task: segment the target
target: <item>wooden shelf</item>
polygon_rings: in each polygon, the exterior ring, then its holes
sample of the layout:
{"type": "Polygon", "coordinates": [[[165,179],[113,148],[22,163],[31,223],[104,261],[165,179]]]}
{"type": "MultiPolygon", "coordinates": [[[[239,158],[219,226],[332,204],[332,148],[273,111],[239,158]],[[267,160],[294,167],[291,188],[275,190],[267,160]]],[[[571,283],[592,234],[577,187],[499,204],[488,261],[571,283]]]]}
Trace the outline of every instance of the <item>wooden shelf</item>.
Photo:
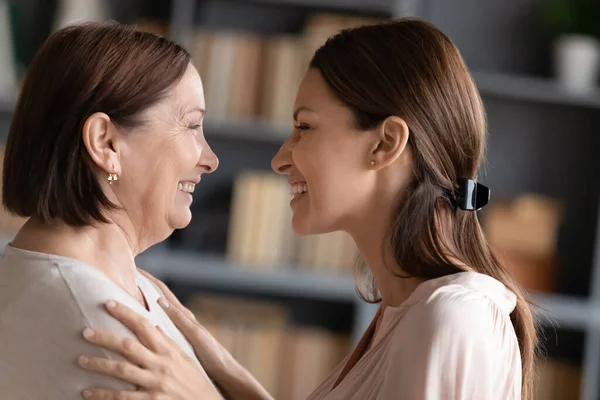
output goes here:
{"type": "Polygon", "coordinates": [[[15,106],[15,102],[12,100],[1,97],[0,98],[0,114],[12,114],[14,110],[15,106]]]}
{"type": "Polygon", "coordinates": [[[329,274],[316,274],[302,271],[290,267],[286,268],[277,267],[275,271],[266,270],[259,267],[233,265],[223,257],[202,255],[189,252],[157,250],[151,250],[138,256],[136,261],[139,267],[146,270],[160,279],[164,279],[206,287],[234,291],[248,291],[263,294],[269,294],[283,296],[293,296],[332,301],[352,302],[358,298],[355,289],[353,277],[349,276],[329,274]]]}
{"type": "Polygon", "coordinates": [[[324,9],[340,11],[350,11],[389,16],[392,15],[395,5],[395,0],[371,0],[367,1],[363,0],[242,0],[246,2],[277,5],[307,7],[317,9],[324,9]]]}
{"type": "Polygon", "coordinates": [[[557,294],[536,293],[531,296],[531,300],[534,304],[532,310],[537,320],[543,324],[558,327],[585,330],[590,328],[595,329],[600,331],[600,310],[586,298],[557,294]]]}
{"type": "Polygon", "coordinates": [[[600,109],[600,88],[595,88],[584,94],[579,94],[571,92],[561,87],[559,83],[551,79],[527,76],[477,72],[473,72],[472,74],[482,96],[491,96],[508,99],[552,104],[600,109]]]}
{"type": "MultiPolygon", "coordinates": [[[[349,302],[358,301],[353,276],[311,273],[292,268],[278,268],[273,271],[256,268],[234,265],[221,256],[209,256],[188,252],[161,250],[150,250],[137,258],[139,267],[160,278],[194,285],[231,291],[248,291],[256,293],[283,296],[296,296],[314,299],[349,302]]],[[[531,296],[533,313],[541,323],[568,328],[578,329],[595,328],[600,330],[600,312],[587,299],[559,294],[544,294],[538,293],[531,296]]]]}
{"type": "Polygon", "coordinates": [[[239,139],[269,143],[274,144],[282,144],[289,136],[293,128],[292,121],[287,125],[276,125],[267,121],[256,121],[252,120],[244,121],[215,121],[205,120],[203,127],[204,132],[208,140],[214,138],[218,139],[223,138],[239,139]]]}

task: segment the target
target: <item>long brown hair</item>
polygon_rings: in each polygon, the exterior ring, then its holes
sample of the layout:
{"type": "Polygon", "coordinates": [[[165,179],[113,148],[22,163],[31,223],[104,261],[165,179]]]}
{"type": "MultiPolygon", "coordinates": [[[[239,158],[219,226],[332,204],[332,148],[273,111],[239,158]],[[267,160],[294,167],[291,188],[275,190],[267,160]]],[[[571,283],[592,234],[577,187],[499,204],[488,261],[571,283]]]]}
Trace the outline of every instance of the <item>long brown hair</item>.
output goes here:
{"type": "Polygon", "coordinates": [[[344,30],[328,40],[315,54],[310,66],[319,70],[331,90],[353,111],[358,128],[365,130],[374,129],[388,116],[399,116],[405,120],[410,130],[409,145],[414,153],[413,177],[397,207],[390,229],[390,238],[395,258],[403,273],[426,279],[436,278],[465,270],[463,264],[476,271],[497,279],[517,295],[517,305],[510,317],[518,339],[522,361],[522,399],[531,400],[533,389],[533,367],[537,342],[537,335],[531,312],[520,288],[489,246],[484,236],[476,213],[457,209],[453,204],[459,178],[475,179],[485,154],[486,138],[486,123],[484,107],[477,89],[458,50],[448,37],[431,24],[414,19],[401,20],[344,30]],[[449,242],[440,232],[440,223],[449,227],[449,242]]]}

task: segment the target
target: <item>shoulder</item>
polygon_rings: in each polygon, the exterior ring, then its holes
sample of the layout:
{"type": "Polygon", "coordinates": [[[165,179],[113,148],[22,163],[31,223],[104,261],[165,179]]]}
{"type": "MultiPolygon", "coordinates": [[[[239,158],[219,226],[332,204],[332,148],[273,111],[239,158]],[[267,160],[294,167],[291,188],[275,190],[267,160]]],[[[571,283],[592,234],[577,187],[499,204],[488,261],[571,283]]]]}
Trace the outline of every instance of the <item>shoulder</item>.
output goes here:
{"type": "Polygon", "coordinates": [[[106,329],[118,334],[133,336],[126,328],[103,310],[101,300],[115,291],[102,292],[107,288],[103,281],[77,265],[50,257],[35,259],[4,257],[0,263],[0,340],[3,344],[0,348],[0,387],[10,396],[14,394],[34,398],[58,399],[74,396],[86,386],[95,385],[125,389],[130,387],[113,379],[90,373],[77,367],[75,361],[80,354],[118,359],[122,357],[85,342],[81,334],[86,327],[106,329]],[[34,380],[38,385],[27,385],[34,380]]]}
{"type": "Polygon", "coordinates": [[[17,318],[21,320],[28,318],[42,319],[46,315],[52,315],[55,319],[64,316],[69,319],[76,318],[77,314],[73,314],[74,301],[71,296],[66,283],[62,277],[58,268],[48,257],[36,257],[16,256],[17,250],[4,255],[0,263],[0,306],[2,318],[17,318]]]}
{"type": "Polygon", "coordinates": [[[81,330],[88,326],[114,330],[118,333],[129,333],[126,329],[105,311],[103,305],[109,298],[127,303],[132,301],[129,297],[104,275],[89,265],[68,258],[14,249],[9,249],[0,262],[0,321],[4,323],[9,319],[16,330],[19,325],[26,325],[35,330],[51,329],[55,333],[55,337],[59,337],[59,332],[67,332],[71,338],[74,329],[81,330]]]}
{"type": "Polygon", "coordinates": [[[475,273],[463,273],[442,278],[440,282],[433,282],[423,297],[409,308],[404,317],[406,325],[413,326],[412,333],[437,340],[442,338],[446,341],[476,343],[494,340],[499,336],[508,336],[508,340],[516,339],[510,318],[510,314],[514,309],[516,302],[516,296],[500,283],[491,277],[475,273]]]}
{"type": "Polygon", "coordinates": [[[140,304],[105,275],[96,269],[86,264],[71,260],[58,260],[55,264],[60,276],[64,281],[72,300],[76,305],[86,325],[94,328],[108,330],[114,333],[128,336],[131,334],[126,327],[106,312],[104,305],[108,300],[115,300],[129,307],[138,312],[143,312],[140,304]]]}
{"type": "Polygon", "coordinates": [[[508,393],[519,393],[521,364],[518,341],[509,316],[513,307],[513,294],[491,277],[467,274],[445,277],[438,281],[425,282],[424,286],[417,288],[419,296],[402,311],[402,307],[392,311],[398,312],[397,323],[393,329],[385,379],[390,388],[406,390],[417,398],[451,398],[455,399],[488,398],[490,393],[497,393],[498,398],[513,398],[508,393]]]}

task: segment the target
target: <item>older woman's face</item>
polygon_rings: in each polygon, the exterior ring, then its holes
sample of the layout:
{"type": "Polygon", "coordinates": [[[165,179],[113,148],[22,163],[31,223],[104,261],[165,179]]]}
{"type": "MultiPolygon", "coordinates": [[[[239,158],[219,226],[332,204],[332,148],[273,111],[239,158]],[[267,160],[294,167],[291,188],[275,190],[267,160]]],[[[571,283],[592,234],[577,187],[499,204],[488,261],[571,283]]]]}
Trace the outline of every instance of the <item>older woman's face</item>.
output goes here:
{"type": "Polygon", "coordinates": [[[143,125],[124,135],[120,153],[121,171],[118,182],[113,187],[119,203],[131,221],[138,234],[155,241],[163,240],[175,230],[187,226],[191,220],[190,207],[195,186],[199,183],[203,174],[213,172],[218,167],[218,159],[205,140],[202,128],[205,106],[202,82],[196,69],[191,64],[182,79],[172,90],[165,99],[142,113],[143,125]]]}

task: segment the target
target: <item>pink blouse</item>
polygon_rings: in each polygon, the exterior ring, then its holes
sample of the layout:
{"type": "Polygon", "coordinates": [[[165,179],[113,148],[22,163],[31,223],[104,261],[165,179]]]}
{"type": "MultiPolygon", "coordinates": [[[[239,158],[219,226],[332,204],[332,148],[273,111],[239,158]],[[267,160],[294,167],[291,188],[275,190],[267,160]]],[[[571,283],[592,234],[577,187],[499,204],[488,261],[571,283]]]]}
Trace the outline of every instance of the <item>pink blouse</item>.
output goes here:
{"type": "Polygon", "coordinates": [[[308,400],[389,400],[393,399],[422,400],[515,400],[521,399],[521,359],[516,335],[510,320],[510,314],[516,306],[516,296],[498,281],[486,275],[473,272],[463,272],[425,282],[419,285],[406,301],[398,307],[388,307],[383,310],[379,329],[372,341],[371,336],[375,326],[376,316],[356,349],[360,352],[371,345],[339,384],[333,388],[351,355],[341,362],[326,380],[309,396],[308,400]]]}

